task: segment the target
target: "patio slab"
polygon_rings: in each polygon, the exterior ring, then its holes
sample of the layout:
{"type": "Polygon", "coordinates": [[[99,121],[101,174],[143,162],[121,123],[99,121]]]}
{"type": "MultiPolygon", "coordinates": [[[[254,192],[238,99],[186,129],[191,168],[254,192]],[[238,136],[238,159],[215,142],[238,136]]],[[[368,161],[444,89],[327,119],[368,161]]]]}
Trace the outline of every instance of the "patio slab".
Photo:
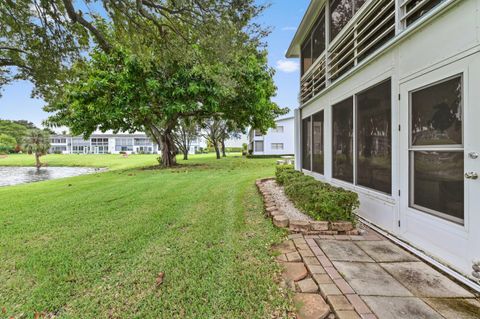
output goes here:
{"type": "Polygon", "coordinates": [[[374,296],[364,296],[362,298],[378,317],[382,319],[445,319],[434,310],[420,299],[413,297],[396,297],[374,296]]]}
{"type": "Polygon", "coordinates": [[[394,244],[389,241],[384,240],[382,241],[358,241],[356,244],[363,250],[372,258],[377,262],[394,262],[415,261],[419,261],[418,259],[398,246],[394,244]]]}
{"type": "Polygon", "coordinates": [[[458,299],[436,298],[432,299],[427,299],[423,300],[443,316],[447,319],[476,319],[480,318],[480,302],[474,299],[458,299]]]}
{"type": "Polygon", "coordinates": [[[411,291],[415,295],[421,297],[435,297],[439,298],[443,297],[448,298],[473,298],[474,296],[469,292],[456,283],[423,262],[403,262],[401,263],[385,263],[379,264],[385,269],[394,277],[411,291]]]}
{"type": "Polygon", "coordinates": [[[371,258],[361,249],[353,242],[349,241],[325,240],[316,240],[316,242],[325,253],[331,261],[341,261],[364,262],[373,262],[375,261],[371,258]]]}
{"type": "Polygon", "coordinates": [[[342,262],[334,261],[334,265],[340,273],[355,291],[358,295],[395,296],[412,296],[412,294],[394,278],[381,267],[374,263],[342,262]]]}

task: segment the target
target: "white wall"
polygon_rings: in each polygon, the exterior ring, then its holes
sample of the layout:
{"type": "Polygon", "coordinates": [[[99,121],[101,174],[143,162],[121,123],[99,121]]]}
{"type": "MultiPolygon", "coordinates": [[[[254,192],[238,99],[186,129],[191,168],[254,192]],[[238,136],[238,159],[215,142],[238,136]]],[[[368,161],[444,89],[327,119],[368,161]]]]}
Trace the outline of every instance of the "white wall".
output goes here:
{"type": "MultiPolygon", "coordinates": [[[[400,171],[400,160],[407,150],[400,149],[400,134],[398,128],[401,117],[408,117],[408,93],[399,100],[400,87],[403,83],[446,67],[456,61],[464,61],[467,69],[466,81],[474,81],[480,89],[480,82],[476,82],[480,74],[480,69],[474,69],[468,66],[475,65],[480,59],[480,0],[465,0],[457,2],[447,10],[422,26],[357,71],[327,88],[320,96],[309,102],[301,109],[296,122],[296,133],[300,132],[300,118],[305,118],[324,109],[325,122],[324,131],[325,175],[311,174],[318,178],[357,192],[360,198],[361,206],[359,212],[361,216],[373,222],[385,230],[408,242],[468,276],[471,271],[471,261],[480,258],[480,231],[480,217],[470,212],[470,224],[463,227],[457,227],[432,216],[425,216],[425,220],[432,226],[427,232],[426,227],[416,227],[415,220],[411,218],[400,226],[398,222],[407,213],[401,209],[401,202],[406,200],[408,192],[402,189],[402,198],[398,192],[403,185],[400,181],[408,175],[408,171],[400,171]],[[333,105],[388,78],[392,80],[392,146],[392,195],[387,195],[337,180],[332,178],[332,135],[331,114],[333,105]]],[[[301,147],[296,147],[296,163],[301,164],[301,147]]],[[[295,139],[298,146],[301,142],[300,133],[295,139]]],[[[478,100],[476,105],[465,107],[478,107],[478,100]]],[[[465,84],[471,87],[473,82],[465,84]]]]}
{"type": "Polygon", "coordinates": [[[283,132],[278,132],[274,129],[269,129],[265,135],[261,136],[253,136],[254,141],[264,141],[264,152],[254,151],[253,155],[280,155],[293,154],[295,153],[294,149],[295,145],[294,140],[294,132],[295,128],[294,124],[294,120],[293,116],[288,118],[276,120],[276,127],[283,126],[283,132]],[[271,145],[275,143],[276,144],[280,143],[283,144],[283,149],[273,149],[271,145]]]}

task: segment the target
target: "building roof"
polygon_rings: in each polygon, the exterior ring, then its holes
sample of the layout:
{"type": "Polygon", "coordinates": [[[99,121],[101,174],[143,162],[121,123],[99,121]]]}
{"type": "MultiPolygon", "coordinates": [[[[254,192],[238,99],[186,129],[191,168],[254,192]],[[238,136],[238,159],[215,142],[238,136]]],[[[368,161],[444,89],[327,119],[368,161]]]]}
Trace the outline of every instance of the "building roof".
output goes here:
{"type": "Polygon", "coordinates": [[[323,6],[326,0],[311,0],[310,4],[296,32],[286,53],[286,58],[296,58],[300,57],[300,47],[307,33],[308,33],[315,22],[319,13],[323,6]]]}

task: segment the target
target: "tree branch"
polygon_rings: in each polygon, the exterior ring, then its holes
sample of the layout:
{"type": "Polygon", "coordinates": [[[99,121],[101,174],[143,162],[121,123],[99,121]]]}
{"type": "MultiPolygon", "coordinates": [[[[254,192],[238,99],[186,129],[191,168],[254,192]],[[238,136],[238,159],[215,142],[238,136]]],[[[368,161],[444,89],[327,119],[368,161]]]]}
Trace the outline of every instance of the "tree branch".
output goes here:
{"type": "Polygon", "coordinates": [[[70,0],[63,0],[64,5],[66,10],[69,17],[73,23],[78,23],[83,26],[90,31],[97,40],[100,46],[105,52],[109,53],[112,49],[112,47],[103,34],[92,24],[88,21],[84,19],[81,11],[76,12],[74,6],[70,0]]]}

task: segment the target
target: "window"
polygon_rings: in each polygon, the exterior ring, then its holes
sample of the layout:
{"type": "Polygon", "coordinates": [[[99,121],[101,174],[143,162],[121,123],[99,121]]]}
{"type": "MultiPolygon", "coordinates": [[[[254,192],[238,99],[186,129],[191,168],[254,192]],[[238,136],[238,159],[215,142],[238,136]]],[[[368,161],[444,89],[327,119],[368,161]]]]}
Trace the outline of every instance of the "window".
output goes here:
{"type": "Polygon", "coordinates": [[[264,142],[262,141],[255,141],[255,152],[263,152],[264,150],[264,142]]]}
{"type": "Polygon", "coordinates": [[[357,184],[363,186],[389,194],[391,194],[391,174],[392,176],[391,158],[391,81],[389,80],[357,95],[357,125],[356,129],[357,147],[357,170],[357,184]]]}
{"type": "Polygon", "coordinates": [[[274,150],[283,150],[284,148],[284,144],[282,143],[272,143],[271,145],[271,149],[274,150]]]}
{"type": "Polygon", "coordinates": [[[351,19],[358,10],[365,2],[365,0],[331,0],[330,3],[330,41],[332,41],[340,32],[351,19]]]}
{"type": "Polygon", "coordinates": [[[332,152],[333,168],[332,176],[335,178],[352,183],[354,182],[353,177],[353,98],[349,98],[333,106],[332,117],[333,139],[333,148],[332,152]]]}
{"type": "Polygon", "coordinates": [[[319,15],[318,19],[307,36],[301,47],[301,74],[303,75],[320,56],[324,52],[325,48],[325,10],[323,9],[319,15]]]}
{"type": "Polygon", "coordinates": [[[405,7],[405,13],[404,20],[406,17],[406,25],[408,26],[410,25],[430,11],[445,0],[414,0],[412,1],[404,0],[402,6],[405,7]]]}
{"type": "Polygon", "coordinates": [[[311,118],[309,117],[302,120],[302,168],[307,170],[311,170],[311,139],[312,133],[311,118]]]}
{"type": "Polygon", "coordinates": [[[425,212],[430,213],[463,225],[464,215],[464,175],[463,122],[463,109],[462,76],[457,76],[410,93],[410,139],[410,168],[411,172],[410,187],[410,206],[425,212]]]}
{"type": "Polygon", "coordinates": [[[284,131],[284,127],[282,126],[277,126],[277,127],[272,129],[272,133],[283,133],[284,131]]]}
{"type": "Polygon", "coordinates": [[[322,174],[324,174],[324,112],[320,111],[312,116],[312,148],[313,146],[312,155],[312,171],[322,174]]]}

